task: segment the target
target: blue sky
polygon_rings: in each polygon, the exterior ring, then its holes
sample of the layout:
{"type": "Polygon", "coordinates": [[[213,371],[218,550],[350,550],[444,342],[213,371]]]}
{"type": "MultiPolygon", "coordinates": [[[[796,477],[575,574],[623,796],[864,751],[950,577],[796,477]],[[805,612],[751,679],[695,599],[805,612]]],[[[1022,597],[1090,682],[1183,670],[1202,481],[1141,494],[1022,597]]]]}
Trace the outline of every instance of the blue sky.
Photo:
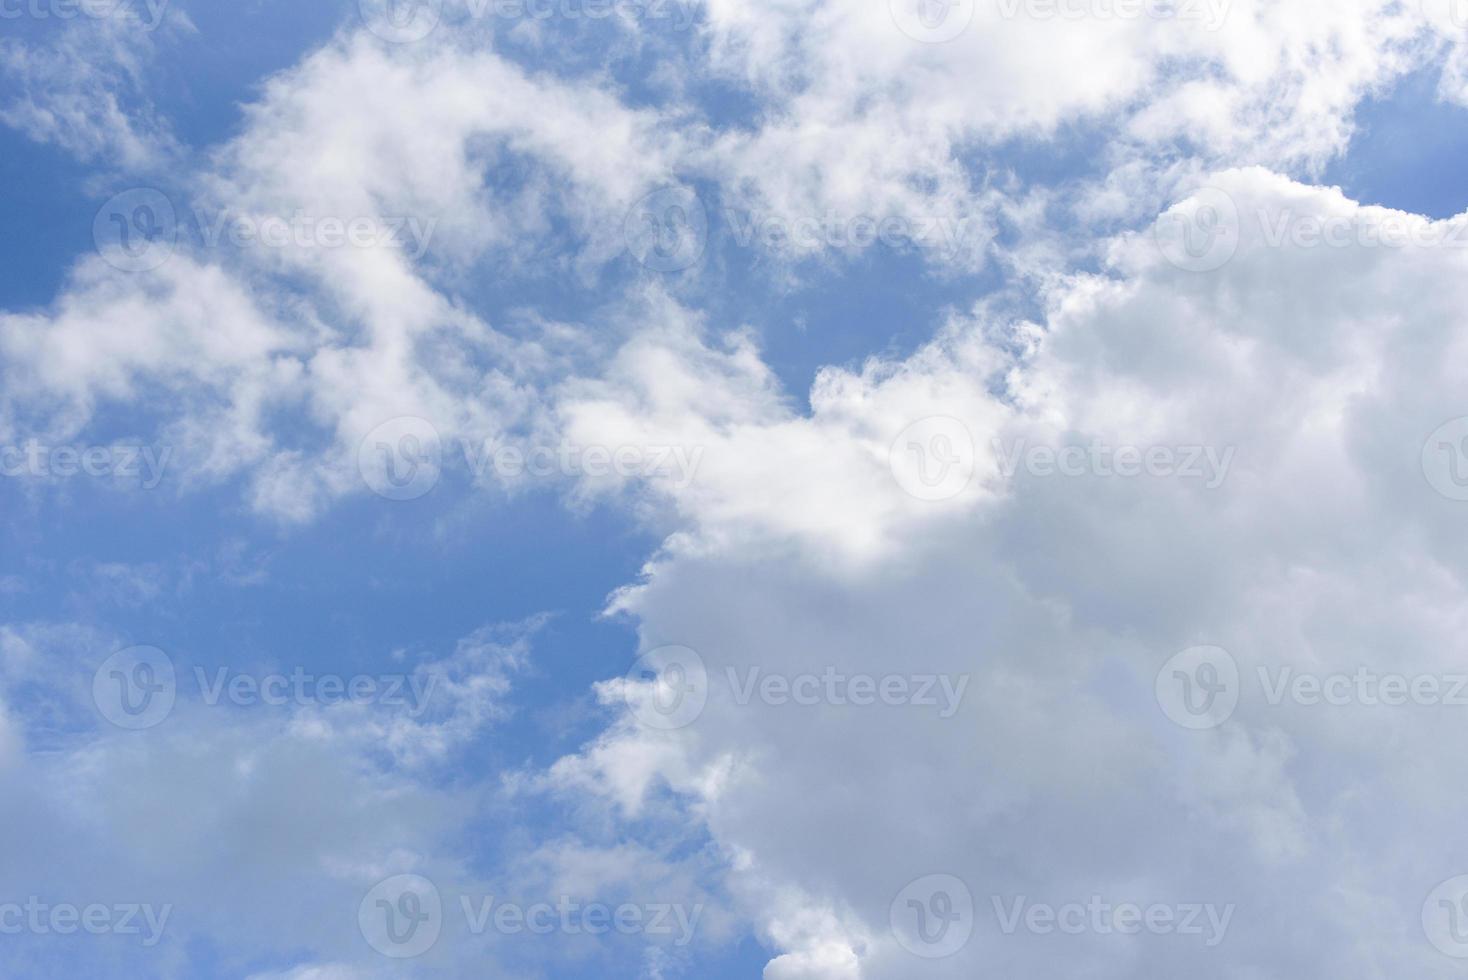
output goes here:
{"type": "Polygon", "coordinates": [[[129,3],[105,16],[61,18],[43,3],[0,22],[0,476],[0,975],[336,980],[394,977],[759,977],[776,980],[994,976],[1450,976],[1467,950],[1468,853],[1458,853],[1451,698],[1381,704],[1380,674],[1452,688],[1467,568],[1461,559],[1462,310],[1468,46],[1435,4],[1219,2],[1217,24],[1076,0],[1060,18],[1036,0],[939,5],[808,0],[764,8],[691,0],[609,20],[563,0],[531,20],[452,0],[423,38],[389,41],[375,4],[172,3],[149,29],[129,3]],[[635,911],[642,926],[590,936],[580,912],[537,935],[471,914],[485,900],[521,914],[566,902],[635,911]],[[132,264],[109,228],[142,226],[139,194],[174,210],[177,233],[132,264]],[[23,918],[33,903],[106,915],[98,935],[63,935],[23,918]],[[167,916],[152,942],[117,924],[127,909],[167,916]],[[270,704],[259,688],[305,676],[301,696],[270,704]],[[1157,913],[1137,935],[1116,926],[1126,903],[1157,913]],[[327,223],[365,222],[371,241],[343,246],[327,223]],[[378,686],[352,702],[321,686],[366,678],[378,686]],[[646,924],[655,909],[693,918],[685,934],[646,924]],[[392,243],[385,227],[422,231],[421,250],[392,243]],[[306,231],[269,245],[271,221],[306,231]],[[213,221],[251,237],[210,242],[213,221]],[[1343,698],[1312,703],[1311,680],[1343,698]]]}

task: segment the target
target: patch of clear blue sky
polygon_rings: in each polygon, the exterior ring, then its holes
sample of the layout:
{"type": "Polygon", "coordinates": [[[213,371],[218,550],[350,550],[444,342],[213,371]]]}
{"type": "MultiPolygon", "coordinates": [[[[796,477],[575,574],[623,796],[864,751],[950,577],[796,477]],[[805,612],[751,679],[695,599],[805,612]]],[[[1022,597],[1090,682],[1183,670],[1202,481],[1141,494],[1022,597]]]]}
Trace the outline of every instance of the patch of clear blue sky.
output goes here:
{"type": "Polygon", "coordinates": [[[83,188],[91,170],[75,162],[71,156],[52,147],[38,145],[12,129],[0,127],[0,210],[7,233],[0,236],[0,309],[10,312],[26,311],[49,305],[59,294],[66,272],[76,258],[92,249],[92,224],[99,202],[83,188]]]}
{"type": "Polygon", "coordinates": [[[1363,203],[1376,204],[1444,219],[1468,210],[1468,108],[1438,99],[1439,69],[1430,66],[1403,79],[1392,89],[1362,103],[1356,114],[1357,129],[1346,153],[1325,171],[1324,182],[1339,185],[1348,196],[1363,203]]]}

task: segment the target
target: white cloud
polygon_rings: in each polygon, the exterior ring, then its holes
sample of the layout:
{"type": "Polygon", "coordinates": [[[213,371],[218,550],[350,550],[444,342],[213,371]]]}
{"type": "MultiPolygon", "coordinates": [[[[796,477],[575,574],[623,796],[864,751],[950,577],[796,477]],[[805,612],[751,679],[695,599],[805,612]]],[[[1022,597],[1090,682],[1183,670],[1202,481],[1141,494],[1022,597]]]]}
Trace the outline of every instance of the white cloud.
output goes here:
{"type": "Polygon", "coordinates": [[[1280,4],[1242,0],[1177,5],[1082,2],[931,3],[945,30],[968,24],[943,43],[925,43],[898,26],[918,16],[919,0],[872,3],[820,0],[760,6],[712,0],[705,4],[710,67],[719,77],[757,93],[766,106],[756,125],[722,131],[706,162],[735,204],[784,216],[786,221],[825,215],[965,219],[969,250],[924,252],[934,263],[968,269],[982,262],[994,233],[1007,222],[1007,200],[1045,182],[1007,152],[1016,147],[1042,153],[1051,140],[1082,145],[1078,163],[1102,184],[1139,169],[1147,175],[1131,196],[1128,218],[1139,218],[1176,184],[1175,162],[1196,160],[1212,166],[1254,162],[1308,175],[1346,147],[1356,103],[1425,61],[1434,49],[1417,6],[1374,0],[1280,4]]]}
{"type": "Polygon", "coordinates": [[[422,54],[381,44],[364,32],[345,34],[267,84],[240,136],[214,152],[212,165],[164,198],[149,190],[154,213],[172,208],[176,219],[142,265],[115,247],[80,262],[53,310],[0,318],[7,382],[0,427],[14,437],[78,433],[106,400],[137,402],[147,393],[168,393],[162,436],[179,451],[179,469],[193,482],[249,474],[248,496],[256,510],[292,521],[308,520],[342,495],[366,492],[355,455],[366,434],[393,418],[431,418],[446,442],[475,446],[510,438],[536,404],[538,373],[557,361],[560,339],[513,341],[495,331],[454,295],[468,271],[490,260],[523,270],[545,253],[536,243],[559,217],[581,237],[581,257],[535,273],[586,276],[623,250],[622,219],[633,199],[669,176],[678,143],[653,112],[626,109],[609,95],[527,72],[490,53],[446,47],[422,54]],[[378,233],[370,245],[343,247],[341,226],[365,221],[378,233]],[[285,435],[271,422],[285,412],[326,430],[285,435]],[[260,232],[273,222],[289,232],[277,242],[260,232]],[[512,175],[526,159],[536,164],[521,182],[512,175]]]}
{"type": "MultiPolygon", "coordinates": [[[[157,975],[182,975],[181,949],[190,939],[207,937],[227,965],[316,951],[324,962],[279,974],[297,980],[343,980],[385,975],[387,963],[366,947],[355,927],[357,903],[378,880],[409,869],[471,894],[481,885],[467,867],[471,819],[497,775],[478,773],[469,787],[442,778],[443,767],[509,713],[510,673],[524,668],[539,620],[478,630],[442,660],[403,665],[411,687],[431,676],[428,711],[416,716],[384,700],[370,704],[208,705],[194,689],[192,669],[177,657],[180,693],[176,709],[156,727],[138,733],[108,726],[92,703],[91,671],[123,643],[89,628],[60,625],[8,625],[0,630],[0,702],[23,706],[0,714],[0,814],[8,831],[27,842],[0,873],[0,890],[7,896],[44,895],[50,903],[135,902],[173,909],[166,944],[144,949],[120,935],[83,956],[116,957],[108,962],[144,964],[157,975]]],[[[8,942],[4,962],[13,970],[44,945],[45,936],[19,936],[8,942]]],[[[491,951],[471,937],[444,951],[445,962],[485,962],[491,951]]]]}
{"type": "MultiPolygon", "coordinates": [[[[1043,331],[979,318],[908,360],[820,382],[809,418],[773,410],[740,421],[751,482],[766,473],[794,473],[777,504],[714,472],[684,507],[690,526],[614,605],[637,617],[645,648],[673,641],[698,649],[711,672],[709,707],[678,732],[644,730],[630,713],[553,776],[567,791],[590,792],[634,816],[678,802],[732,853],[731,884],[775,948],[767,976],[1163,975],[1206,961],[1208,976],[1353,974],[1365,962],[1381,975],[1450,976],[1454,965],[1425,942],[1418,919],[1424,896],[1468,857],[1452,844],[1451,707],[1270,705],[1257,677],[1261,669],[1449,675],[1457,670],[1466,565],[1450,544],[1462,513],[1423,478],[1422,445],[1443,420],[1464,414],[1460,319],[1465,249],[1438,244],[1455,225],[1370,207],[1254,169],[1214,177],[1242,214],[1238,254],[1215,272],[1191,272],[1170,263],[1149,231],[1117,239],[1106,275],[1075,275],[1049,296],[1043,331]],[[981,498],[929,504],[928,533],[903,508],[881,508],[876,478],[841,482],[845,540],[821,507],[800,508],[800,493],[837,495],[819,461],[820,446],[859,443],[886,403],[930,412],[932,394],[991,448],[990,436],[1050,446],[1235,446],[1233,469],[1215,490],[1196,478],[1019,472],[981,498]],[[1002,934],[991,901],[1021,895],[1033,901],[1212,902],[1237,906],[1225,941],[1205,951],[1180,936],[1002,934]],[[964,708],[948,720],[914,706],[740,704],[726,671],[755,665],[788,674],[918,672],[972,676],[964,708]],[[1189,732],[1168,722],[1153,696],[1154,674],[1175,652],[1203,642],[1227,648],[1241,666],[1244,695],[1232,720],[1216,731],[1189,732]],[[961,876],[973,890],[979,930],[950,960],[920,961],[898,947],[887,927],[890,904],[908,882],[936,872],[961,876]],[[830,927],[793,930],[774,898],[788,888],[807,895],[830,927]],[[991,361],[964,352],[1004,335],[1022,340],[996,388],[991,361]],[[1282,221],[1343,229],[1345,245],[1314,244],[1292,232],[1273,245],[1282,221]],[[824,441],[780,439],[782,429],[821,426],[827,413],[840,422],[824,441]],[[1371,245],[1394,228],[1419,244],[1371,245]]],[[[621,400],[585,413],[609,426],[650,425],[665,417],[720,444],[725,360],[684,356],[668,390],[712,392],[707,418],[693,397],[667,412],[629,373],[621,400]]]]}
{"type": "MultiPolygon", "coordinates": [[[[0,433],[73,436],[114,403],[161,405],[160,435],[180,445],[194,480],[244,475],[258,511],[302,522],[363,485],[354,456],[365,434],[395,415],[431,418],[445,440],[503,440],[528,430],[594,445],[679,445],[701,450],[697,478],[579,484],[584,498],[618,492],[680,528],[612,609],[637,618],[644,647],[683,642],[699,650],[717,681],[707,710],[688,730],[650,734],[624,713],[582,752],[508,786],[549,791],[642,834],[694,821],[718,859],[695,868],[660,845],[538,843],[518,877],[548,887],[675,887],[693,900],[725,876],[742,913],[771,948],[770,979],[998,975],[1169,975],[1197,962],[1187,942],[999,935],[988,916],[990,897],[1236,903],[1231,939],[1210,953],[1219,974],[1447,976],[1449,964],[1414,938],[1420,897],[1468,854],[1443,855],[1462,807],[1448,784],[1455,748],[1432,711],[1305,711],[1247,700],[1223,731],[1174,729],[1152,701],[1153,672],[1183,646],[1224,645],[1243,666],[1452,671],[1467,567],[1451,543],[1462,514],[1422,478],[1426,436],[1463,408],[1463,249],[1421,244],[1449,229],[1251,168],[1213,178],[1242,216],[1236,256],[1211,273],[1179,268],[1146,230],[1110,239],[1101,274],[1064,269],[1076,246],[1047,236],[1046,192],[975,171],[1011,139],[1046,139],[1076,124],[1125,134],[1073,205],[1084,223],[1130,222],[1215,163],[1250,160],[1308,172],[1342,147],[1356,102],[1418,62],[1421,20],[1388,3],[1361,3],[1237,4],[1216,32],[1174,23],[980,20],[947,46],[905,37],[882,4],[708,5],[709,68],[762,100],[754,125],[707,128],[681,106],[634,109],[608,91],[527,70],[467,43],[393,48],[347,33],[268,83],[242,129],[187,185],[205,213],[433,221],[428,251],[259,244],[209,251],[186,245],[153,272],[124,273],[97,257],[80,262],[52,310],[0,317],[5,370],[0,433]],[[529,317],[545,334],[511,341],[458,296],[488,268],[531,277],[550,250],[555,277],[585,285],[623,248],[621,218],[641,193],[685,174],[713,177],[724,200],[798,215],[812,211],[1013,221],[1028,234],[1005,261],[1043,286],[1044,323],[1017,322],[998,301],[956,319],[914,356],[819,372],[806,411],[783,391],[750,334],[705,323],[681,283],[635,292],[610,338],[529,317]],[[973,679],[956,715],[896,706],[738,704],[725,677],[751,665],[809,674],[906,671],[973,679]],[[1222,481],[1004,471],[993,444],[1233,450],[1222,481]],[[887,930],[891,901],[912,880],[940,871],[974,888],[981,933],[951,960],[916,963],[887,930]],[[893,470],[915,422],[958,419],[974,474],[941,500],[926,499],[893,470]],[[1302,219],[1345,231],[1345,244],[1311,245],[1296,238],[1302,219]],[[1420,244],[1370,244],[1391,226],[1420,244]]],[[[313,951],[295,980],[357,977],[350,916],[325,928],[313,912],[345,906],[377,877],[409,869],[477,887],[452,839],[476,802],[423,776],[500,717],[524,644],[476,633],[446,663],[447,715],[409,721],[353,708],[219,722],[188,711],[147,741],[76,730],[86,691],[37,654],[49,645],[105,646],[83,629],[0,632],[0,816],[37,844],[9,872],[16,889],[43,878],[84,890],[124,841],[120,881],[209,911],[192,928],[237,946],[313,951]],[[223,876],[239,883],[235,905],[209,904],[223,876]]],[[[10,108],[12,124],[77,151],[144,160],[147,141],[107,98],[82,110],[10,108]]],[[[47,78],[63,69],[11,47],[11,70],[47,78]]],[[[443,949],[438,965],[478,956],[473,943],[443,949]]],[[[630,684],[597,688],[613,712],[630,684]]],[[[1160,223],[1197,215],[1193,200],[1160,223]]]]}
{"type": "MultiPolygon", "coordinates": [[[[168,41],[194,31],[186,15],[163,7],[158,18],[130,16],[126,3],[109,16],[76,16],[78,8],[72,8],[72,19],[54,26],[55,40],[49,44],[26,43],[19,34],[0,40],[0,78],[6,78],[14,91],[0,100],[0,123],[16,129],[37,142],[53,144],[83,160],[126,171],[145,171],[158,168],[175,156],[179,148],[167,122],[160,117],[148,95],[147,72],[160,40],[155,28],[168,41]]],[[[23,12],[10,11],[6,18],[12,26],[23,12]]],[[[31,10],[61,9],[37,4],[31,10]]]]}

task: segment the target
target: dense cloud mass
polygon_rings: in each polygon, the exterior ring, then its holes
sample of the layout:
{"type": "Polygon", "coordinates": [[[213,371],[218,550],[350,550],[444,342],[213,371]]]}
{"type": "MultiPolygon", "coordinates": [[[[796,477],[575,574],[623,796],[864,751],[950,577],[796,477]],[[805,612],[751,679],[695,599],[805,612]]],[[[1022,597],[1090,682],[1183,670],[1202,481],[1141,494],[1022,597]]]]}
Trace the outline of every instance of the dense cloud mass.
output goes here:
{"type": "Polygon", "coordinates": [[[637,615],[646,647],[675,639],[700,651],[709,670],[710,703],[695,723],[670,734],[628,721],[556,772],[632,814],[664,784],[746,861],[736,868],[757,897],[751,913],[785,952],[767,976],[909,976],[915,967],[885,928],[889,904],[907,882],[939,868],[974,888],[979,930],[962,953],[929,966],[933,974],[1161,976],[1202,963],[1207,975],[1372,975],[1449,975],[1456,966],[1417,939],[1420,900],[1442,878],[1450,762],[1462,564],[1443,544],[1458,511],[1423,475],[1438,459],[1429,439],[1461,401],[1457,285],[1456,226],[1371,207],[1255,169],[1216,174],[1210,187],[1242,215],[1237,254],[1207,277],[1172,265],[1146,230],[1113,241],[1106,275],[1078,274],[1048,296],[1046,324],[994,324],[979,312],[909,359],[821,377],[810,417],[747,423],[708,451],[755,461],[784,480],[761,508],[751,487],[717,472],[680,500],[700,531],[667,551],[617,605],[637,615]],[[1115,904],[1210,902],[1235,909],[1225,944],[1168,937],[1004,935],[996,902],[1088,903],[1095,894],[1115,904]],[[964,424],[977,449],[977,478],[947,502],[903,502],[887,470],[886,440],[938,403],[964,424]],[[739,695],[753,665],[783,674],[964,678],[969,686],[956,713],[901,697],[808,710],[739,695]],[[1154,681],[1177,653],[1203,645],[1222,648],[1241,674],[1237,707],[1224,724],[1194,731],[1171,723],[1154,699],[1154,681]],[[1270,244],[1280,221],[1340,223],[1351,245],[1270,244]],[[794,932],[778,896],[793,892],[827,914],[794,932]],[[1289,695],[1299,676],[1341,678],[1312,704],[1289,695]],[[1006,364],[981,338],[1007,330],[1027,340],[1006,364]],[[1386,675],[1435,679],[1395,707],[1386,675]],[[1361,244],[1403,228],[1414,245],[1361,244]]]}
{"type": "Polygon", "coordinates": [[[45,302],[0,303],[0,490],[6,503],[0,593],[0,972],[16,976],[228,976],[328,980],[386,977],[763,976],[769,980],[905,980],[912,977],[1455,977],[1468,944],[1468,847],[1458,844],[1457,737],[1468,723],[1468,679],[1459,651],[1468,567],[1457,538],[1468,495],[1468,222],[1392,209],[1323,181],[1353,151],[1362,113],[1408,87],[1441,114],[1467,103],[1468,36],[1451,4],[1308,0],[908,0],[538,6],[363,2],[261,69],[206,139],[167,90],[180,50],[212,40],[204,12],[140,3],[48,23],[32,5],[0,46],[0,120],[17,146],[75,168],[97,214],[45,302]],[[152,643],[197,618],[246,645],[249,661],[152,643]],[[374,634],[371,607],[410,593],[423,620],[408,642],[374,634]],[[532,521],[531,547],[467,559],[455,540],[532,521]],[[477,609],[541,583],[548,565],[570,585],[502,623],[477,609]],[[602,565],[570,552],[558,529],[611,514],[626,531],[595,543],[602,565]],[[601,646],[556,632],[575,616],[626,634],[601,646]],[[317,566],[273,559],[302,539],[343,549],[317,566]],[[111,481],[94,499],[72,477],[94,467],[111,481]],[[436,564],[472,586],[434,596],[436,564]],[[140,486],[168,500],[160,513],[132,504],[140,486]],[[604,603],[580,608],[593,571],[604,603]]]}

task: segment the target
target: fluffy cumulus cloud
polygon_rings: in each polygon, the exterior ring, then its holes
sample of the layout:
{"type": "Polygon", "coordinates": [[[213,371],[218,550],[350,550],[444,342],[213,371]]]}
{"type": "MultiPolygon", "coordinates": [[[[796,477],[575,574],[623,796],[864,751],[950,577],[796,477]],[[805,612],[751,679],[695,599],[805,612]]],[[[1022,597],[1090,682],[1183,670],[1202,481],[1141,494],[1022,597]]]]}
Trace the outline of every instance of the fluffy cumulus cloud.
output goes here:
{"type": "Polygon", "coordinates": [[[928,250],[929,257],[980,261],[990,237],[1016,221],[1004,198],[1034,190],[1040,170],[1014,166],[997,148],[1082,142],[1090,175],[1077,203],[1062,199],[1083,220],[1145,217],[1181,176],[1203,164],[1260,163],[1310,172],[1346,145],[1356,103],[1423,61],[1435,40],[1416,6],[1381,2],[1275,4],[1250,0],[1178,3],[1024,0],[988,3],[897,0],[883,4],[817,0],[758,8],[712,0],[706,5],[710,64],[719,75],[770,99],[759,125],[720,133],[714,167],[744,201],[792,220],[829,215],[964,222],[960,249],[928,250]]]}
{"type": "Polygon", "coordinates": [[[0,423],[17,435],[70,436],[94,420],[100,402],[160,392],[188,410],[156,419],[191,475],[207,481],[247,471],[254,508],[288,520],[306,520],[339,495],[366,491],[355,457],[366,435],[400,417],[430,419],[444,438],[476,445],[505,439],[536,402],[535,383],[572,353],[534,337],[512,342],[460,299],[467,275],[492,260],[516,266],[532,261],[536,238],[569,221],[588,239],[559,272],[576,277],[624,248],[621,219],[632,202],[668,172],[669,139],[656,139],[658,119],[548,78],[536,78],[485,51],[403,52],[363,31],[344,36],[272,82],[246,115],[244,133],[216,151],[213,165],[166,190],[133,187],[104,204],[98,218],[97,254],[81,260],[51,311],[4,315],[0,330],[8,379],[0,423]],[[313,424],[309,437],[274,430],[268,419],[282,410],[304,412],[313,424]],[[595,126],[600,135],[594,152],[580,135],[595,126]],[[521,172],[524,179],[495,180],[501,169],[521,172]]]}
{"type": "MultiPolygon", "coordinates": [[[[1454,682],[1464,565],[1448,543],[1459,511],[1430,481],[1453,479],[1431,438],[1444,421],[1461,415],[1461,225],[1371,207],[1255,169],[1216,174],[1207,194],[1237,206],[1236,254],[1216,271],[1193,271],[1169,260],[1169,234],[1136,233],[1114,241],[1105,273],[1077,275],[1047,297],[1044,324],[995,322],[983,311],[910,359],[821,377],[808,415],[702,424],[711,459],[727,454],[786,477],[765,500],[716,471],[680,501],[697,529],[670,547],[616,606],[637,616],[645,647],[674,642],[697,649],[707,670],[708,706],[688,726],[666,732],[635,711],[583,753],[560,762],[554,777],[634,816],[652,795],[669,793],[743,859],[732,868],[768,940],[781,950],[767,977],[970,976],[974,973],[1133,976],[1202,968],[1207,976],[1450,974],[1456,966],[1421,941],[1421,901],[1461,856],[1450,844],[1453,709],[1438,702],[1383,707],[1369,680],[1316,705],[1270,694],[1297,676],[1398,675],[1454,682]],[[933,414],[933,391],[974,440],[978,477],[963,494],[902,509],[884,447],[908,422],[933,414]],[[1005,932],[1015,902],[1084,905],[1092,900],[1234,909],[1222,943],[1203,936],[1005,932]],[[888,914],[906,885],[936,871],[960,877],[973,891],[978,928],[964,949],[932,963],[912,958],[891,933],[888,914]],[[1196,732],[1170,723],[1156,700],[1153,681],[1173,655],[1201,644],[1223,648],[1241,673],[1242,697],[1226,724],[1196,732]],[[827,677],[938,678],[928,705],[896,698],[862,706],[838,695],[806,708],[762,675],[827,677]],[[973,351],[996,335],[1017,337],[1005,369],[973,351]]],[[[717,391],[731,368],[718,361],[701,385],[667,385],[717,391]]]]}
{"type": "MultiPolygon", "coordinates": [[[[153,36],[118,18],[0,44],[0,122],[112,175],[151,173],[149,188],[97,181],[96,251],[69,259],[52,302],[0,310],[0,464],[32,494],[67,500],[56,474],[12,465],[25,443],[156,441],[175,455],[179,536],[228,520],[272,547],[325,523],[389,549],[405,537],[361,502],[464,511],[437,483],[484,494],[486,520],[501,520],[538,448],[597,447],[551,473],[569,524],[601,508],[662,543],[617,562],[601,620],[632,627],[625,646],[558,662],[545,635],[565,596],[536,595],[533,616],[409,650],[368,643],[303,684],[279,649],[252,667],[129,645],[176,622],[206,568],[121,538],[67,567],[90,595],[22,616],[45,555],[0,570],[0,827],[0,933],[42,899],[90,894],[109,916],[136,905],[143,934],[58,949],[55,925],[9,933],[0,960],[10,972],[344,980],[390,976],[715,975],[711,962],[778,980],[989,976],[1450,977],[1468,948],[1460,922],[1468,853],[1457,841],[1456,740],[1468,694],[1458,657],[1468,567],[1455,538],[1466,505],[1468,225],[1359,202],[1316,179],[1351,143],[1358,107],[1414,71],[1438,72],[1440,97],[1459,100],[1464,54],[1451,11],[1385,2],[794,0],[762,6],[708,0],[668,25],[640,6],[603,35],[583,16],[489,24],[486,5],[441,9],[435,30],[385,29],[374,4],[245,94],[227,139],[185,152],[150,97],[147,61],[199,34],[179,11],[153,36]],[[903,350],[913,324],[879,322],[865,347],[813,330],[814,369],[791,369],[787,337],[728,314],[735,293],[827,297],[882,276],[936,327],[903,350]],[[371,697],[323,690],[321,674],[372,680],[371,697]]],[[[529,528],[539,556],[466,601],[520,594],[558,554],[551,528],[529,528]]],[[[300,613],[293,594],[277,609],[208,617],[212,633],[300,613]]],[[[424,574],[391,555],[371,587],[424,574]]],[[[269,577],[261,565],[227,579],[235,597],[269,577]]]]}

